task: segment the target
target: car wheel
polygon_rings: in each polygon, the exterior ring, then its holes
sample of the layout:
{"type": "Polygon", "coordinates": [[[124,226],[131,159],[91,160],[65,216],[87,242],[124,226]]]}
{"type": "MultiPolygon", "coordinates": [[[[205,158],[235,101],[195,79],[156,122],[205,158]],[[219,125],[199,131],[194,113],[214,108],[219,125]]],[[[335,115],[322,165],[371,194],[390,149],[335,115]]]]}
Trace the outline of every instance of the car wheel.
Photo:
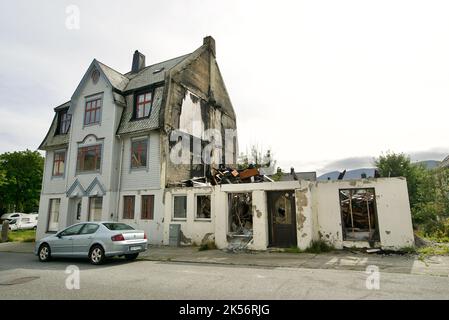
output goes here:
{"type": "Polygon", "coordinates": [[[37,230],[37,226],[35,226],[34,225],[33,230],[37,230]]]}
{"type": "Polygon", "coordinates": [[[89,255],[90,262],[95,265],[99,265],[103,263],[105,259],[105,255],[104,250],[101,245],[94,245],[91,249],[89,255]]]}
{"type": "Polygon", "coordinates": [[[50,248],[48,244],[42,244],[39,249],[38,254],[39,260],[42,262],[46,262],[50,260],[51,258],[51,252],[50,248]]]}
{"type": "Polygon", "coordinates": [[[135,253],[133,254],[127,254],[125,255],[125,259],[131,261],[131,260],[135,260],[138,257],[139,253],[135,253]]]}

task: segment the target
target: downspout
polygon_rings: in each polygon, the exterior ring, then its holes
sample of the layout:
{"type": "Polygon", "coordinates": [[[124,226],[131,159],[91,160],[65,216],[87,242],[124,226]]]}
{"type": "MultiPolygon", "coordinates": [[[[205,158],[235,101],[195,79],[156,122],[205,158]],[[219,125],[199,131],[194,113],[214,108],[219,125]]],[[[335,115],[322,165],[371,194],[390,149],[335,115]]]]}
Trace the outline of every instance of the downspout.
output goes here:
{"type": "Polygon", "coordinates": [[[117,193],[116,210],[117,214],[116,217],[116,221],[120,220],[119,219],[119,208],[121,195],[120,197],[121,184],[122,168],[124,149],[124,143],[120,135],[117,135],[118,138],[121,143],[121,148],[119,164],[119,171],[118,184],[117,193]]]}

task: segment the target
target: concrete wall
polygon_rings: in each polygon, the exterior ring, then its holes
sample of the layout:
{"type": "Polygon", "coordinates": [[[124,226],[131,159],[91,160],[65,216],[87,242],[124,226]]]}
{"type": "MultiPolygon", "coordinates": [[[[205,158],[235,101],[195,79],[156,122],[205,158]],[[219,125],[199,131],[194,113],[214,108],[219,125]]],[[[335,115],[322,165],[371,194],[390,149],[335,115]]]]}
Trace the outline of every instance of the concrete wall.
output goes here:
{"type": "Polygon", "coordinates": [[[163,243],[168,246],[169,242],[169,228],[170,224],[180,224],[185,244],[193,244],[200,245],[204,237],[208,234],[215,234],[216,218],[216,214],[222,212],[217,209],[218,204],[216,199],[217,195],[214,191],[213,193],[214,187],[196,188],[198,187],[193,188],[175,188],[165,189],[164,206],[165,206],[164,213],[164,226],[163,243]],[[196,200],[196,195],[211,195],[211,220],[200,220],[195,218],[196,200]],[[177,196],[179,195],[183,195],[187,196],[187,214],[186,219],[173,219],[173,196],[177,196]]]}
{"type": "Polygon", "coordinates": [[[358,188],[374,188],[376,197],[378,227],[380,235],[380,241],[375,246],[393,250],[414,245],[414,240],[406,181],[401,178],[385,178],[381,179],[370,179],[347,181],[332,181],[314,182],[302,181],[244,184],[233,184],[204,188],[188,188],[166,189],[165,198],[165,221],[169,222],[164,225],[164,244],[168,244],[169,236],[169,223],[179,223],[184,235],[198,245],[207,233],[214,233],[217,248],[225,248],[229,245],[227,237],[229,224],[228,205],[228,194],[250,192],[252,196],[253,230],[253,238],[247,249],[258,250],[266,250],[269,243],[269,233],[267,199],[267,191],[288,190],[295,190],[296,205],[297,239],[298,248],[307,249],[313,240],[323,239],[337,248],[350,247],[371,247],[367,241],[343,241],[339,194],[339,189],[358,188]],[[194,206],[195,194],[212,193],[212,218],[210,222],[199,222],[194,219],[194,206]],[[173,221],[172,216],[173,208],[172,195],[187,195],[187,218],[183,221],[173,221]]]}
{"type": "Polygon", "coordinates": [[[365,241],[343,241],[341,215],[339,203],[339,189],[364,188],[374,188],[376,197],[377,212],[378,218],[380,241],[379,245],[383,248],[388,249],[397,249],[414,245],[414,239],[406,180],[403,178],[381,178],[379,179],[369,179],[342,181],[324,181],[315,183],[313,194],[315,198],[315,205],[313,209],[318,218],[318,229],[323,239],[328,241],[338,248],[355,246],[358,247],[369,247],[369,243],[365,241]]]}

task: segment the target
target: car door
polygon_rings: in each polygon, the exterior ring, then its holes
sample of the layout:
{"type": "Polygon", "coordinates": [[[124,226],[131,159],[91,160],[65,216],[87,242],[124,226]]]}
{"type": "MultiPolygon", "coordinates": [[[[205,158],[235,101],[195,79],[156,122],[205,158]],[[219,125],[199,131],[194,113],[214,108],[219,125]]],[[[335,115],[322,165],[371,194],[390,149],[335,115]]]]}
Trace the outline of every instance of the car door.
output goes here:
{"type": "Polygon", "coordinates": [[[73,256],[88,256],[89,250],[92,243],[94,241],[95,235],[99,228],[99,225],[95,223],[85,223],[83,227],[78,234],[73,237],[73,256]]]}
{"type": "Polygon", "coordinates": [[[55,238],[50,244],[51,254],[54,256],[73,256],[73,242],[74,236],[78,234],[84,225],[85,224],[77,224],[66,229],[58,233],[55,238]]]}

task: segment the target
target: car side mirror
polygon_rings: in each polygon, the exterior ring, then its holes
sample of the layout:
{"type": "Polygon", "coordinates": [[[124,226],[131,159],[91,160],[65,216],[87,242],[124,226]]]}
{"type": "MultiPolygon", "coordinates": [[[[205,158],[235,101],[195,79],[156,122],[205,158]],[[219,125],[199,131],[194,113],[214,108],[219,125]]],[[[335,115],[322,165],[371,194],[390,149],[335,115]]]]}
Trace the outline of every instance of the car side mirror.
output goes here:
{"type": "Polygon", "coordinates": [[[56,235],[59,239],[60,238],[62,237],[61,233],[57,233],[56,235]]]}

